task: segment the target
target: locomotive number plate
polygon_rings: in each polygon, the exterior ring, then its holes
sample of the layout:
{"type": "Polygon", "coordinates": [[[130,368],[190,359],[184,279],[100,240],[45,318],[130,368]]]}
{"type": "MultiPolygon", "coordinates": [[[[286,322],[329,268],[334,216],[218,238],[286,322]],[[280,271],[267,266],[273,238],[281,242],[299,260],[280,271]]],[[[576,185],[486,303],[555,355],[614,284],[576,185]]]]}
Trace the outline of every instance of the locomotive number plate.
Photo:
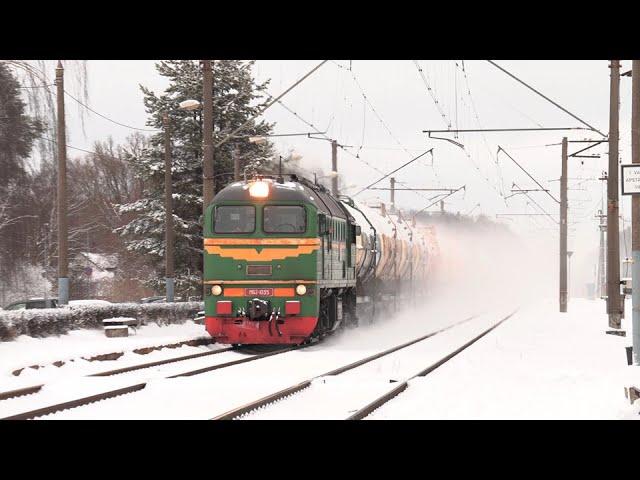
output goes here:
{"type": "Polygon", "coordinates": [[[245,288],[244,291],[245,296],[273,296],[274,292],[274,288],[245,288]]]}

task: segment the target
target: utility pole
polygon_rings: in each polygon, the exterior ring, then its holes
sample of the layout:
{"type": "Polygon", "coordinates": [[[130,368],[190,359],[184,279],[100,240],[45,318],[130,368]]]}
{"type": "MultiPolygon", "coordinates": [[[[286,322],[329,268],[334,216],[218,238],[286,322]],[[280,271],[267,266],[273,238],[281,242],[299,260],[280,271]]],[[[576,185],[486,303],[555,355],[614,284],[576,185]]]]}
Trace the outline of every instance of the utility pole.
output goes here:
{"type": "Polygon", "coordinates": [[[338,173],[337,164],[337,140],[331,140],[332,158],[332,173],[331,171],[332,179],[332,193],[336,198],[338,195],[338,176],[337,171],[338,173]]]}
{"type": "Polygon", "coordinates": [[[609,327],[617,329],[621,328],[621,319],[623,310],[622,300],[620,294],[619,224],[618,187],[618,162],[619,152],[618,148],[619,136],[619,103],[620,65],[619,60],[611,60],[610,95],[609,155],[607,192],[607,311],[609,318],[609,327]]]}
{"type": "Polygon", "coordinates": [[[391,176],[390,181],[390,194],[391,212],[395,212],[395,178],[391,176]]]}
{"type": "Polygon", "coordinates": [[[559,276],[559,308],[560,312],[567,312],[568,293],[567,284],[567,191],[568,155],[568,144],[567,137],[563,137],[562,142],[562,161],[560,185],[560,234],[559,263],[560,267],[559,276]]]}
{"type": "Polygon", "coordinates": [[[606,259],[605,238],[606,226],[605,219],[606,217],[600,209],[597,216],[600,220],[599,228],[600,234],[599,254],[598,263],[598,268],[597,283],[598,287],[597,292],[598,297],[603,298],[606,294],[606,269],[605,265],[606,259]]]}
{"type": "MultiPolygon", "coordinates": [[[[638,285],[640,282],[640,198],[637,194],[632,196],[632,256],[633,260],[632,267],[632,342],[633,362],[635,366],[640,366],[640,286],[638,285]]],[[[632,120],[631,124],[632,152],[632,163],[636,164],[640,163],[640,61],[633,59],[632,66],[632,120]]]]}
{"type": "Polygon", "coordinates": [[[48,298],[48,281],[47,274],[49,259],[48,247],[49,241],[49,226],[46,222],[44,225],[44,266],[43,270],[44,290],[45,308],[49,308],[51,305],[48,298]]]}
{"type": "Polygon", "coordinates": [[[211,60],[202,60],[203,74],[203,178],[203,217],[206,209],[213,199],[215,193],[214,172],[213,126],[213,83],[212,64],[211,60]]]}
{"type": "Polygon", "coordinates": [[[171,155],[170,122],[168,113],[164,113],[163,118],[164,133],[165,187],[165,263],[166,274],[165,276],[166,294],[166,302],[174,302],[174,232],[173,217],[172,194],[172,162],[171,155]]]}
{"type": "Polygon", "coordinates": [[[237,181],[236,182],[240,180],[240,156],[239,147],[236,146],[233,151],[234,169],[234,181],[237,181]]]}
{"type": "Polygon", "coordinates": [[[58,164],[57,187],[57,209],[58,231],[58,304],[63,305],[68,304],[69,296],[68,257],[68,229],[67,206],[66,153],[66,138],[65,121],[64,98],[64,70],[60,60],[59,60],[56,69],[57,105],[57,146],[58,164]]]}

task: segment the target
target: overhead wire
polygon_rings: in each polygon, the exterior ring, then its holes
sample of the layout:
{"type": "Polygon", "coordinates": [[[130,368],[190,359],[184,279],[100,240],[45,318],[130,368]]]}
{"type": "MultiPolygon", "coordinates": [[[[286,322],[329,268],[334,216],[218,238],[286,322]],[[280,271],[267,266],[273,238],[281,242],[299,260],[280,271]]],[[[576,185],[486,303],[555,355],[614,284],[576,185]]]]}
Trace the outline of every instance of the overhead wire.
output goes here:
{"type": "MultiPolygon", "coordinates": [[[[353,69],[351,69],[350,72],[353,80],[355,84],[358,88],[364,100],[371,110],[379,122],[394,141],[398,145],[405,151],[410,158],[413,156],[397,137],[393,133],[388,125],[384,120],[375,107],[369,98],[366,94],[353,69]]],[[[441,185],[441,183],[434,166],[432,161],[432,165],[425,165],[432,167],[438,185],[441,185]]]]}
{"type": "Polygon", "coordinates": [[[161,129],[150,129],[134,127],[117,121],[112,119],[105,115],[95,110],[79,100],[64,89],[64,94],[66,95],[89,111],[99,116],[104,119],[108,120],[110,122],[120,126],[134,130],[140,131],[155,132],[161,132],[161,129]]]}
{"type": "Polygon", "coordinates": [[[490,64],[497,68],[507,75],[526,87],[552,104],[561,110],[593,131],[600,134],[601,136],[606,138],[607,136],[571,112],[537,90],[528,84],[493,61],[491,60],[487,60],[490,64]]]}
{"type": "MultiPolygon", "coordinates": [[[[467,93],[474,118],[479,129],[484,129],[483,125],[480,120],[477,108],[470,89],[470,85],[467,72],[465,66],[464,60],[461,60],[461,67],[467,89],[467,93]]],[[[503,196],[504,196],[504,180],[497,155],[496,154],[495,160],[496,170],[500,180],[500,189],[503,196]]],[[[490,158],[493,158],[493,154],[485,134],[481,131],[481,136],[490,158]]],[[[456,68],[458,65],[456,61],[456,68]]]]}
{"type": "MultiPolygon", "coordinates": [[[[308,126],[315,130],[317,134],[322,135],[327,140],[332,140],[330,137],[321,131],[312,123],[305,119],[299,114],[285,104],[280,99],[277,103],[281,105],[286,110],[308,126]]],[[[339,143],[336,145],[345,153],[361,162],[373,170],[383,175],[387,174],[361,157],[357,157],[344,146],[339,143]]],[[[411,192],[423,198],[427,199],[429,198],[417,191],[413,191],[411,192]]],[[[396,183],[407,187],[411,187],[404,182],[397,180],[396,183]]]]}
{"type": "MultiPolygon", "coordinates": [[[[414,59],[413,61],[426,87],[428,92],[445,123],[448,129],[451,129],[451,121],[447,117],[442,108],[441,104],[435,96],[434,92],[418,61],[414,59]]],[[[476,161],[472,158],[467,149],[464,145],[461,145],[462,150],[467,158],[472,164],[477,171],[486,182],[505,203],[508,207],[505,197],[489,180],[488,176],[483,174],[476,161]]]]}

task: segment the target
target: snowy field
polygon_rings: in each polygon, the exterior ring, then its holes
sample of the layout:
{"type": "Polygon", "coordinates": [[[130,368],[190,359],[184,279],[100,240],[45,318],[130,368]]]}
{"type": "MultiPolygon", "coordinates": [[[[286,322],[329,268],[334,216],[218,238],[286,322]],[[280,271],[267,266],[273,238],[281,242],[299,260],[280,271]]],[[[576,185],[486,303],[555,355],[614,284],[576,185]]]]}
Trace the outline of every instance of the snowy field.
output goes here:
{"type": "MultiPolygon", "coordinates": [[[[228,352],[195,360],[109,377],[83,377],[98,371],[222,348],[218,345],[159,350],[143,356],[131,352],[135,348],[203,337],[203,326],[194,324],[143,327],[132,338],[106,338],[100,330],[76,331],[64,336],[40,339],[20,338],[14,342],[0,343],[1,391],[45,382],[42,392],[0,402],[0,417],[39,407],[141,382],[148,382],[144,390],[43,417],[49,419],[208,419],[302,381],[316,377],[308,389],[242,418],[251,419],[342,419],[398,385],[389,381],[403,381],[448,354],[514,310],[519,304],[480,306],[469,301],[454,306],[450,297],[431,303],[427,309],[409,310],[371,325],[344,331],[315,346],[190,377],[167,379],[168,375],[241,358],[242,353],[228,352]],[[324,377],[324,373],[472,316],[477,317],[417,344],[334,377],[324,377]],[[18,378],[9,373],[16,367],[76,357],[75,361],[60,367],[26,369],[18,378]],[[78,359],[82,355],[126,351],[125,355],[114,361],[89,362],[78,359]]],[[[425,377],[410,380],[409,388],[372,414],[367,419],[640,419],[640,401],[632,406],[624,395],[624,387],[640,385],[640,368],[627,366],[625,349],[631,338],[604,334],[608,324],[603,301],[571,300],[568,314],[558,314],[556,300],[525,302],[514,316],[454,358],[425,377]]],[[[630,325],[630,317],[622,323],[625,329],[630,325]]]]}
{"type": "Polygon", "coordinates": [[[640,402],[630,405],[624,394],[624,387],[633,385],[640,388],[640,367],[627,366],[625,346],[630,345],[631,302],[627,301],[626,310],[627,316],[622,325],[628,336],[622,337],[604,334],[608,327],[604,301],[571,300],[567,314],[557,313],[557,301],[547,301],[523,308],[519,313],[480,341],[427,376],[411,380],[407,390],[371,415],[370,419],[639,419],[640,402]]]}
{"type": "Polygon", "coordinates": [[[176,324],[161,326],[153,324],[137,328],[135,332],[131,331],[129,337],[106,338],[102,329],[84,329],[74,330],[64,335],[41,338],[35,338],[24,335],[20,336],[14,341],[0,342],[0,390],[4,391],[72,376],[85,375],[110,369],[148,362],[221,348],[217,345],[194,347],[167,348],[142,355],[133,353],[134,349],[171,344],[201,338],[208,338],[204,326],[188,321],[183,324],[176,324]],[[124,351],[124,355],[115,361],[88,361],[82,359],[99,355],[124,351]],[[16,376],[11,372],[22,368],[20,375],[16,376]],[[59,367],[52,364],[61,361],[66,363],[59,367]],[[41,368],[23,368],[38,364],[41,368]]]}

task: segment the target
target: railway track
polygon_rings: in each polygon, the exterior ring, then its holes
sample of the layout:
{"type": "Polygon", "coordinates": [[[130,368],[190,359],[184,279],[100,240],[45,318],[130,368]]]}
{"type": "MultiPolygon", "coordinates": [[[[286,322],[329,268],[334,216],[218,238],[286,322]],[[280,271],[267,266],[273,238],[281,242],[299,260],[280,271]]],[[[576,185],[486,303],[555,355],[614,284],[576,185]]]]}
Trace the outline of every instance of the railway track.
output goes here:
{"type": "MultiPolygon", "coordinates": [[[[96,402],[139,391],[146,387],[147,382],[139,382],[128,386],[119,388],[39,408],[0,418],[0,420],[27,420],[69,409],[75,408],[96,402]]],[[[182,377],[188,377],[245,363],[307,347],[314,344],[289,347],[250,356],[236,360],[212,365],[164,377],[168,379],[182,377]]],[[[90,375],[90,377],[106,377],[160,365],[177,362],[230,351],[234,347],[230,347],[210,352],[206,352],[137,365],[90,375]]],[[[40,392],[45,384],[41,384],[0,393],[0,401],[40,392]]]]}
{"type": "MultiPolygon", "coordinates": [[[[105,371],[87,375],[90,377],[107,377],[153,367],[204,357],[226,352],[234,349],[230,347],[217,350],[182,356],[151,362],[144,363],[122,368],[105,371]]],[[[39,384],[8,391],[0,392],[0,400],[4,400],[32,394],[40,391],[45,384],[39,384]]]]}
{"type": "Polygon", "coordinates": [[[316,378],[338,375],[366,364],[418,343],[460,325],[470,321],[477,317],[477,314],[435,331],[426,334],[412,340],[340,367],[324,374],[316,376],[244,405],[226,412],[213,418],[213,420],[230,420],[239,418],[253,411],[277,402],[308,388],[316,378]]]}
{"type": "MultiPolygon", "coordinates": [[[[212,338],[200,337],[192,339],[168,344],[155,345],[146,347],[139,347],[130,351],[140,355],[145,355],[151,352],[166,349],[172,349],[179,348],[183,346],[203,346],[215,343],[212,338]]],[[[127,352],[123,351],[79,357],[82,359],[90,362],[101,361],[112,361],[120,358],[127,352]]],[[[27,369],[37,369],[52,366],[60,367],[75,360],[73,357],[72,359],[60,360],[43,365],[39,364],[32,365],[19,368],[11,372],[14,376],[18,376],[27,369]]]]}
{"type": "Polygon", "coordinates": [[[409,381],[418,377],[424,377],[438,368],[450,360],[488,334],[515,314],[517,310],[504,317],[498,322],[470,340],[455,350],[416,374],[399,383],[395,388],[376,399],[347,418],[347,420],[362,420],[407,389],[409,385],[409,381]]]}

